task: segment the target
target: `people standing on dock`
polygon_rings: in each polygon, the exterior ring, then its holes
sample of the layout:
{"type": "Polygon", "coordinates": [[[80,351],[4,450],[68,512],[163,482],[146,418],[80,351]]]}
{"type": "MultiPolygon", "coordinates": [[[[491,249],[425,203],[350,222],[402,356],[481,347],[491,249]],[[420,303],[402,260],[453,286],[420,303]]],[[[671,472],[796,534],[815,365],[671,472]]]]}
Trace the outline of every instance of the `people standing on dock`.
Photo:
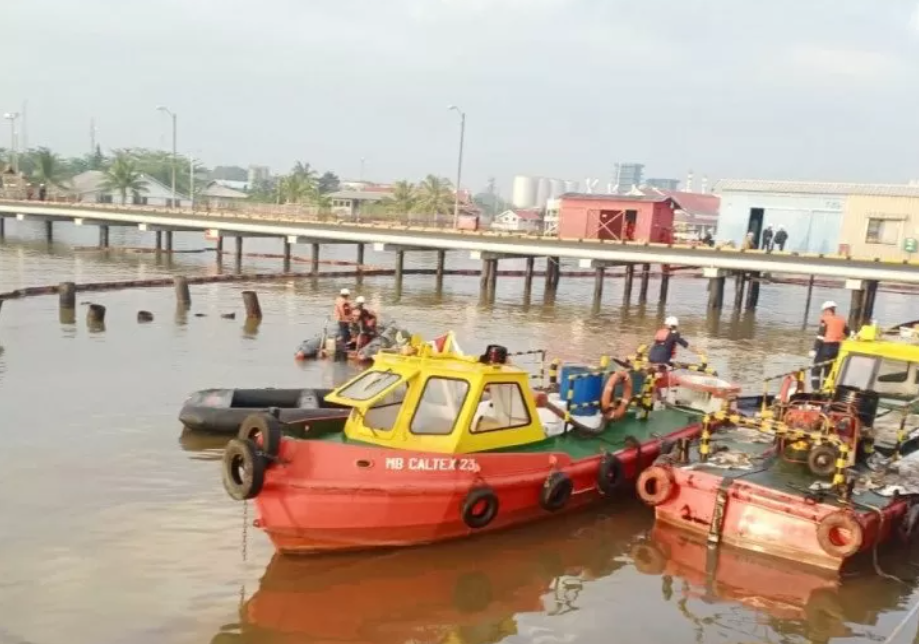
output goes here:
{"type": "Polygon", "coordinates": [[[765,251],[770,252],[773,248],[773,244],[774,232],[771,224],[766,227],[767,228],[763,231],[762,238],[762,247],[765,251]]]}
{"type": "Polygon", "coordinates": [[[813,391],[818,391],[828,375],[832,366],[831,362],[837,358],[842,341],[849,335],[850,331],[846,320],[836,313],[836,302],[828,301],[821,306],[822,313],[818,331],[813,348],[808,355],[814,359],[814,366],[811,371],[811,382],[813,391]]]}
{"type": "Polygon", "coordinates": [[[352,320],[352,307],[350,301],[350,289],[343,288],[335,302],[334,311],[334,317],[338,324],[339,336],[340,341],[346,346],[350,343],[351,339],[350,327],[352,320]]]}
{"type": "Polygon", "coordinates": [[[362,296],[358,296],[355,301],[355,307],[353,311],[353,315],[358,334],[355,344],[355,349],[358,350],[367,345],[377,335],[377,317],[366,305],[366,299],[362,296]]]}
{"type": "Polygon", "coordinates": [[[783,226],[779,226],[778,230],[775,235],[774,240],[774,244],[780,251],[784,251],[785,245],[788,238],[788,234],[785,230],[783,226]]]}
{"type": "Polygon", "coordinates": [[[672,361],[676,355],[678,345],[685,349],[689,349],[689,344],[681,335],[678,329],[679,323],[678,318],[669,315],[666,319],[662,328],[658,330],[654,337],[654,341],[648,353],[648,361],[655,365],[671,365],[672,361]]]}

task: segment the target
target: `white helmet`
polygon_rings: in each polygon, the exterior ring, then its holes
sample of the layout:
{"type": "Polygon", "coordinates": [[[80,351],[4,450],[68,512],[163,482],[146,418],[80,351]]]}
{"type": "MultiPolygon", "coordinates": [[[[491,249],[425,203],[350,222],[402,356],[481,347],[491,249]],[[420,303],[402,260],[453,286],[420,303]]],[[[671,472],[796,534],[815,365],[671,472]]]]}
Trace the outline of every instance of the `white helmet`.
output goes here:
{"type": "Polygon", "coordinates": [[[356,304],[364,304],[366,301],[364,296],[358,296],[355,301],[356,304]]]}
{"type": "Polygon", "coordinates": [[[679,322],[677,317],[673,316],[670,316],[665,319],[664,325],[668,327],[675,327],[679,326],[679,322]]]}
{"type": "Polygon", "coordinates": [[[340,290],[340,295],[343,296],[349,296],[350,294],[350,290],[346,288],[344,288],[340,290]]]}
{"type": "Polygon", "coordinates": [[[828,309],[833,309],[837,308],[837,304],[833,301],[827,301],[822,304],[821,310],[824,311],[828,309]]]}

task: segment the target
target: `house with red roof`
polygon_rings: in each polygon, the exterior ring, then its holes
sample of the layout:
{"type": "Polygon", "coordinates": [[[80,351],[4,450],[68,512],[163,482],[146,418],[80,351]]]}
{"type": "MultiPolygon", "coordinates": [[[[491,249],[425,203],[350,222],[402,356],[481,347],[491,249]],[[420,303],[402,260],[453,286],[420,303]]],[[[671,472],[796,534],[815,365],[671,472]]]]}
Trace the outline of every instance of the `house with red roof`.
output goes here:
{"type": "Polygon", "coordinates": [[[519,232],[540,232],[542,229],[542,214],[539,210],[531,209],[511,209],[498,214],[494,219],[491,225],[492,230],[497,230],[519,232]]]}

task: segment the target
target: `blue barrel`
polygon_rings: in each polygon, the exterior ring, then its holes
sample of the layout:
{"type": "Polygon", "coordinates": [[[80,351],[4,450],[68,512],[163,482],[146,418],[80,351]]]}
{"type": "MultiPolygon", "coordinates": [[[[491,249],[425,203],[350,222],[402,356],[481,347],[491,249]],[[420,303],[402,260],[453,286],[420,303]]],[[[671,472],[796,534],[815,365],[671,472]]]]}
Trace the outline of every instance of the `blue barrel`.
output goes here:
{"type": "MultiPolygon", "coordinates": [[[[573,388],[571,404],[576,405],[598,402],[601,396],[603,387],[603,375],[599,373],[576,379],[571,383],[568,376],[590,373],[590,368],[582,365],[565,365],[560,368],[559,375],[559,391],[561,399],[567,402],[569,388],[573,388]]],[[[598,406],[591,406],[573,410],[571,415],[582,416],[589,416],[598,413],[598,406]]]]}

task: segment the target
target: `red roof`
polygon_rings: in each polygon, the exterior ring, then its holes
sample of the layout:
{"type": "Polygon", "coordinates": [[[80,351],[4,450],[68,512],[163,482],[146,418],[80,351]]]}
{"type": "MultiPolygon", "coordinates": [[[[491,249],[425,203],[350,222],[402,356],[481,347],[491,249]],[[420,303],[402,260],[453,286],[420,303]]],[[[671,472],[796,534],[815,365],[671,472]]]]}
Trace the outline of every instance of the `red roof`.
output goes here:
{"type": "Polygon", "coordinates": [[[518,210],[511,210],[517,217],[523,220],[528,220],[532,221],[541,219],[541,215],[540,211],[536,210],[530,210],[520,209],[518,210]]]}
{"type": "Polygon", "coordinates": [[[720,198],[712,194],[662,190],[654,188],[642,188],[643,193],[647,195],[659,195],[672,198],[677,204],[680,210],[684,211],[691,216],[697,216],[703,218],[717,218],[720,211],[720,198]]]}

